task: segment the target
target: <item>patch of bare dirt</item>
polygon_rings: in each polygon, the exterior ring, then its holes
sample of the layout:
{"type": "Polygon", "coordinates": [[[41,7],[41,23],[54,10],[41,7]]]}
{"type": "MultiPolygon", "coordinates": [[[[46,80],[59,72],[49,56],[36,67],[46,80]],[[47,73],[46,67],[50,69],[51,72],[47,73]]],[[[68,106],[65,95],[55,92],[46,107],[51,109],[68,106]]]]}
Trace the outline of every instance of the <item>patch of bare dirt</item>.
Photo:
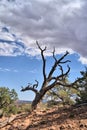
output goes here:
{"type": "Polygon", "coordinates": [[[41,111],[41,110],[34,111],[31,115],[31,113],[27,115],[23,115],[19,116],[19,119],[18,117],[9,124],[3,128],[0,129],[3,130],[87,130],[87,106],[82,106],[78,108],[72,107],[65,107],[60,108],[56,107],[46,110],[41,111]]]}

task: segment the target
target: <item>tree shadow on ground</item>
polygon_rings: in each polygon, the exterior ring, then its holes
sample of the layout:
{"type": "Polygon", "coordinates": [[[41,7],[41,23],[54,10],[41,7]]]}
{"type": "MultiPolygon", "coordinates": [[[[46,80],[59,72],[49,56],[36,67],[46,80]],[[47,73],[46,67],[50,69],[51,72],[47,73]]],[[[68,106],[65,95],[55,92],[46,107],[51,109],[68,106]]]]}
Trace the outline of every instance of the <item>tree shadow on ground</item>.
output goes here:
{"type": "MultiPolygon", "coordinates": [[[[7,122],[5,126],[1,128],[7,127],[10,126],[8,129],[9,130],[22,130],[23,125],[22,127],[21,124],[22,121],[23,123],[24,119],[26,119],[30,114],[30,112],[25,112],[27,113],[22,114],[24,113],[20,114],[19,114],[14,118],[13,119],[10,123],[9,120],[7,122]],[[14,127],[14,124],[17,123],[19,124],[18,127],[14,127]]],[[[6,128],[6,129],[7,129],[8,128],[6,128]]]]}
{"type": "Polygon", "coordinates": [[[87,119],[87,113],[86,109],[87,111],[87,105],[86,107],[82,109],[82,107],[80,108],[81,107],[77,108],[72,107],[68,108],[59,108],[55,110],[42,114],[40,114],[34,115],[32,122],[26,129],[27,130],[33,130],[42,129],[42,128],[44,129],[48,127],[48,128],[54,125],[60,125],[66,122],[67,119],[74,120],[74,119],[77,120],[83,119],[87,119]]]}

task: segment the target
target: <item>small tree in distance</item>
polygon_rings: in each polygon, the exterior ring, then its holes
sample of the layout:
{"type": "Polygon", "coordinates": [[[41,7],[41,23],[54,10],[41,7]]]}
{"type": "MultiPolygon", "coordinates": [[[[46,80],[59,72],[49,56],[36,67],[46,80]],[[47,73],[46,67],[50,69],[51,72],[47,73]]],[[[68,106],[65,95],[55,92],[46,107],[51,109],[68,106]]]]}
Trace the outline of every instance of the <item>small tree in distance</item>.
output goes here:
{"type": "Polygon", "coordinates": [[[54,63],[47,76],[46,73],[46,59],[44,55],[44,51],[45,52],[47,48],[45,47],[43,50],[38,43],[37,41],[36,43],[41,53],[41,55],[43,63],[42,69],[43,71],[43,82],[41,87],[39,91],[37,90],[38,84],[39,83],[36,79],[35,82],[36,80],[36,84],[31,85],[30,83],[28,86],[22,88],[21,91],[26,91],[30,90],[34,92],[35,93],[35,97],[33,101],[32,102],[32,110],[36,109],[37,105],[42,99],[46,93],[47,92],[56,86],[60,85],[65,86],[71,86],[69,85],[68,85],[62,82],[68,75],[70,71],[70,68],[67,64],[67,68],[66,72],[64,72],[63,67],[62,65],[67,63],[71,61],[69,60],[65,60],[64,62],[64,58],[70,53],[66,51],[66,53],[58,59],[56,58],[55,53],[55,48],[52,53],[53,55],[54,63]],[[54,76],[54,73],[57,68],[58,66],[59,68],[60,72],[61,73],[56,76],[54,76]]]}
{"type": "Polygon", "coordinates": [[[80,72],[83,78],[83,79],[77,82],[78,92],[79,90],[78,97],[76,99],[76,103],[79,104],[83,104],[83,103],[87,104],[87,68],[86,66],[85,71],[82,71],[80,72]]]}
{"type": "Polygon", "coordinates": [[[13,113],[13,112],[16,108],[15,109],[15,104],[14,104],[17,99],[18,99],[18,95],[14,89],[10,90],[9,88],[4,87],[0,87],[0,109],[4,110],[2,111],[4,112],[10,114],[8,113],[13,113]]]}

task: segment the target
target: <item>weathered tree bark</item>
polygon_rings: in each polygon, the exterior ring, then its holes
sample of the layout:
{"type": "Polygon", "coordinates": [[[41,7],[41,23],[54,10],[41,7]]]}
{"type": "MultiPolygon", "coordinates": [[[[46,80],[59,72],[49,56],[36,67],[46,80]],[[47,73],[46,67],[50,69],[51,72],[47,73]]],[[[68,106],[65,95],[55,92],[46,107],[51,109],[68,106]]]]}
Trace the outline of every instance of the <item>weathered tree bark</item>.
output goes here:
{"type": "MultiPolygon", "coordinates": [[[[46,51],[46,46],[43,50],[38,43],[37,41],[36,43],[41,53],[43,64],[42,68],[43,72],[43,82],[40,90],[39,91],[37,90],[38,84],[39,83],[36,79],[35,82],[36,80],[36,84],[31,85],[30,83],[27,87],[21,89],[23,90],[20,91],[25,91],[30,90],[34,92],[35,93],[35,97],[32,103],[32,110],[33,110],[37,108],[37,104],[41,101],[47,91],[48,91],[54,87],[58,85],[64,86],[68,86],[68,87],[72,86],[70,84],[66,84],[62,82],[68,75],[70,71],[70,68],[67,64],[67,69],[65,73],[63,70],[63,66],[61,65],[68,63],[66,62],[70,62],[69,60],[65,60],[64,62],[64,58],[69,54],[66,50],[66,53],[58,59],[56,58],[55,53],[55,49],[54,49],[52,54],[53,54],[54,63],[51,69],[50,70],[49,74],[47,76],[46,73],[46,60],[44,55],[44,51],[46,51]],[[60,74],[56,76],[54,76],[54,73],[57,68],[58,66],[59,68],[60,74]]],[[[73,82],[72,85],[74,84],[73,82]]]]}
{"type": "Polygon", "coordinates": [[[32,110],[36,109],[37,108],[37,104],[40,103],[40,102],[42,99],[45,93],[44,91],[40,93],[37,93],[32,103],[32,110]]]}

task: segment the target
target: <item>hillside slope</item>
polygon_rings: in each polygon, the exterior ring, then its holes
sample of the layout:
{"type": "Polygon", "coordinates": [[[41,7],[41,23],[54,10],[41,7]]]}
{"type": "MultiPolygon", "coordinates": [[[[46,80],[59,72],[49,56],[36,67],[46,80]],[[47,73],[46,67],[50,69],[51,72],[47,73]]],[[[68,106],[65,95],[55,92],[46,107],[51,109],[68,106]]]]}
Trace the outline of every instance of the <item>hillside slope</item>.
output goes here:
{"type": "Polygon", "coordinates": [[[11,123],[5,127],[0,130],[87,130],[87,106],[82,106],[77,108],[73,107],[65,107],[59,108],[56,106],[53,108],[51,108],[47,110],[43,110],[41,111],[40,109],[36,111],[35,110],[32,114],[26,115],[25,114],[20,116],[18,117],[20,118],[17,118],[11,123]]]}

